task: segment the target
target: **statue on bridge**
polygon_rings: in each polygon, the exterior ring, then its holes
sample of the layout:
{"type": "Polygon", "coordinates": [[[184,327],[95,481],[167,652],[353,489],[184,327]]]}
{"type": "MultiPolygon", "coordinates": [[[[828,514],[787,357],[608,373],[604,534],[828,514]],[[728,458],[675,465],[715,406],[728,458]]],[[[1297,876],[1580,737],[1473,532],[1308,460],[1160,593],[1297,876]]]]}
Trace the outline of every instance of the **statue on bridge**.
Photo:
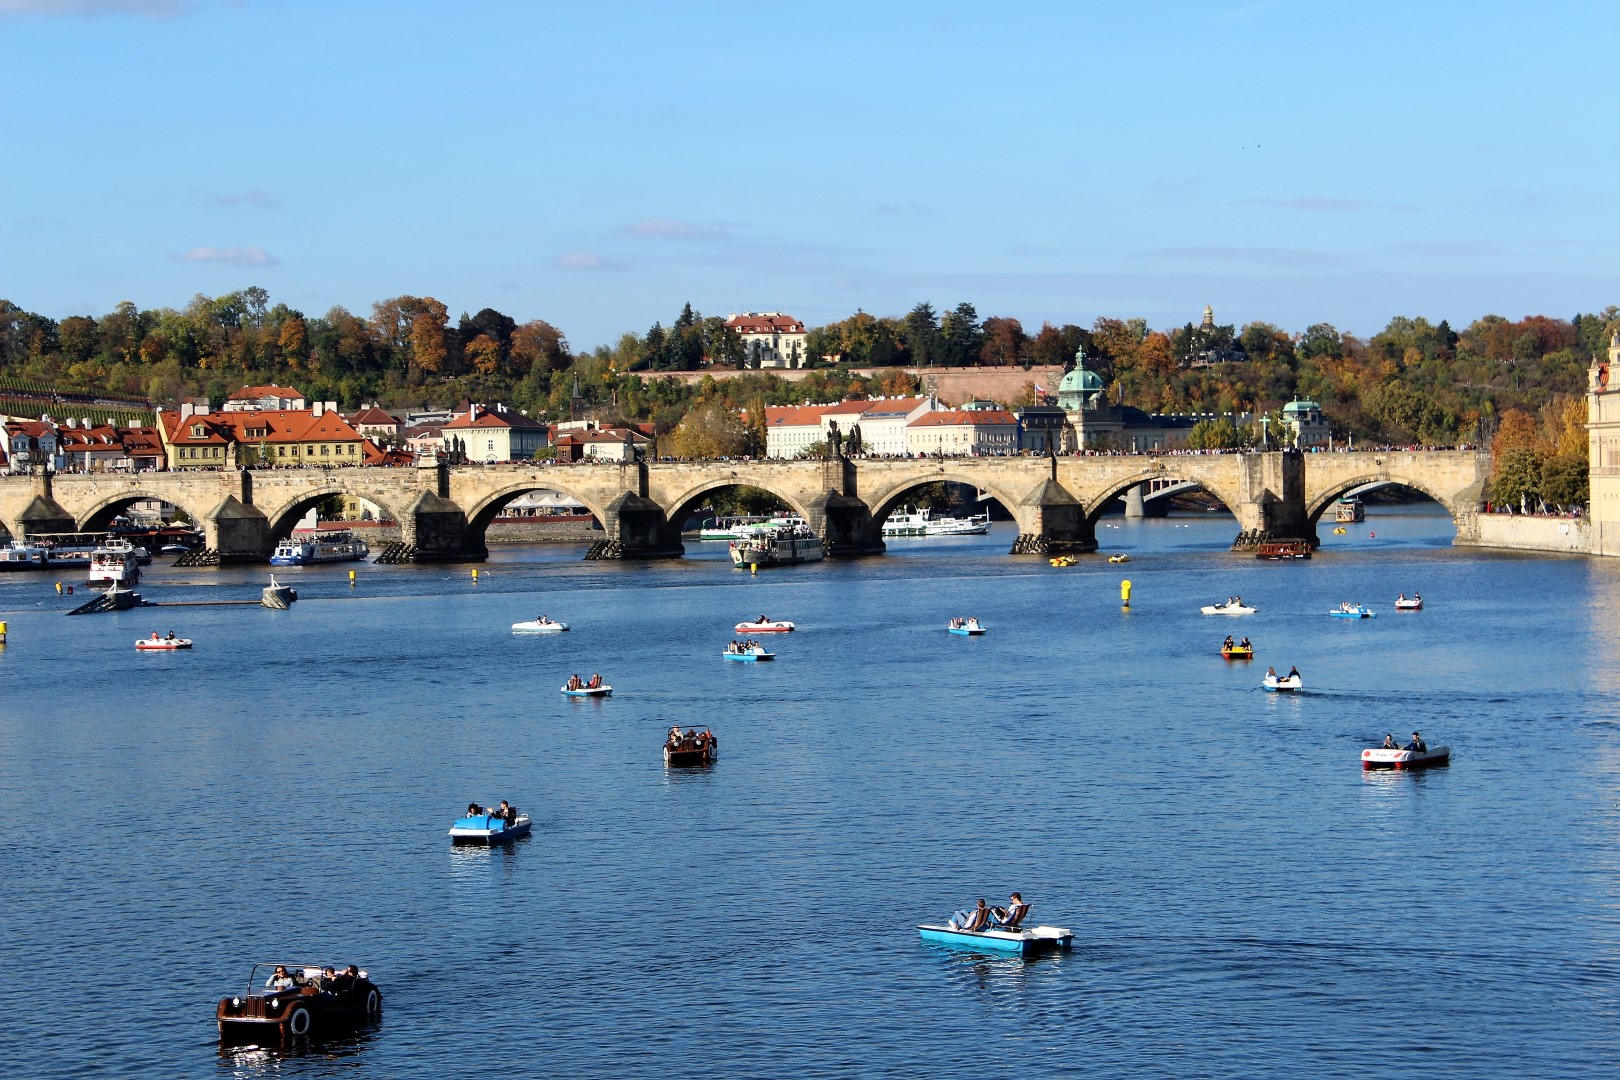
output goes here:
{"type": "Polygon", "coordinates": [[[842,437],[836,421],[829,421],[828,449],[828,458],[837,459],[842,456],[842,437]]]}
{"type": "Polygon", "coordinates": [[[859,424],[857,421],[852,427],[849,438],[848,447],[849,453],[853,455],[860,455],[862,448],[862,438],[859,424]]]}

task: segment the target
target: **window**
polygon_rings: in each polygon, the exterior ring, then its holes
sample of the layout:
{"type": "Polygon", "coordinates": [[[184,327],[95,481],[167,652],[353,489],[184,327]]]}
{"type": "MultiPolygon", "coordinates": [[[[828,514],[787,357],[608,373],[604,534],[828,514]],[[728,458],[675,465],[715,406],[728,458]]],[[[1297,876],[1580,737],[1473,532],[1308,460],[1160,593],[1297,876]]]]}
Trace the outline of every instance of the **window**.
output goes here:
{"type": "Polygon", "coordinates": [[[322,444],[320,448],[320,452],[322,456],[327,456],[329,453],[329,448],[326,444],[322,444]]]}

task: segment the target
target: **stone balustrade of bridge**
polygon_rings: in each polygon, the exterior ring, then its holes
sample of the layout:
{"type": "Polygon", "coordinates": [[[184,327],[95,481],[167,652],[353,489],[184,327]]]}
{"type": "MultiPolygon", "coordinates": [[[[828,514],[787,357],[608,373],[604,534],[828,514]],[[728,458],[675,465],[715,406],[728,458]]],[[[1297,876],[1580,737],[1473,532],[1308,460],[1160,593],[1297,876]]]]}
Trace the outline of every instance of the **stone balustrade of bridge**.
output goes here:
{"type": "Polygon", "coordinates": [[[1471,451],[1407,451],[1304,454],[1278,451],[1191,455],[1085,455],[1056,457],[866,459],[479,465],[384,468],[274,469],[0,476],[0,521],[14,537],[105,529],[113,518],[138,500],[155,499],[177,506],[204,529],[206,543],[225,563],[263,561],[309,509],[332,495],[354,496],[375,505],[399,524],[404,542],[419,562],[486,559],[485,529],[506,504],[527,490],[557,490],[588,507],[603,525],[612,557],[670,557],[682,554],[681,525],[717,491],[742,485],[766,491],[791,507],[820,534],[834,558],[883,552],[881,525],[890,512],[914,499],[918,488],[943,481],[969,485],[1000,502],[1018,524],[1017,552],[1087,552],[1095,550],[1097,516],[1118,496],[1175,482],[1193,483],[1224,503],[1244,534],[1315,540],[1318,518],[1342,493],[1371,484],[1400,484],[1434,498],[1453,516],[1461,543],[1473,539],[1489,461],[1471,451]]]}

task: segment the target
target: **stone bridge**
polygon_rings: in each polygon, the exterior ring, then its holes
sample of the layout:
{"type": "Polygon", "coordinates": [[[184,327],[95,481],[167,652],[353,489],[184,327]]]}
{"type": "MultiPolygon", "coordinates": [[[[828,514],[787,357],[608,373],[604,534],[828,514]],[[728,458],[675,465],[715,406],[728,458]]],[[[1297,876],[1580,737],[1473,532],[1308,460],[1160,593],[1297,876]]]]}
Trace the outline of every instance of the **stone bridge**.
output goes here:
{"type": "Polygon", "coordinates": [[[1096,550],[1096,519],[1113,498],[1170,480],[1195,484],[1226,504],[1244,532],[1263,532],[1279,538],[1316,539],[1316,521],[1341,494],[1373,483],[1400,484],[1429,495],[1452,514],[1461,543],[1473,539],[1489,461],[1470,451],[1317,453],[1279,452],[1176,456],[1143,455],[994,458],[894,459],[544,465],[491,465],[151,472],[136,474],[35,474],[0,477],[0,521],[13,536],[106,529],[112,518],[140,499],[158,499],[179,507],[205,530],[206,542],[226,563],[262,561],[313,505],[333,495],[351,495],[375,504],[397,523],[419,561],[477,560],[487,557],[484,530],[510,500],[533,489],[557,490],[587,506],[605,528],[610,554],[631,559],[681,555],[681,525],[718,490],[745,485],[771,493],[798,512],[823,536],[833,557],[883,552],[881,524],[891,511],[915,499],[917,488],[942,481],[965,483],[998,500],[1019,524],[1018,552],[1086,552],[1096,550]]]}

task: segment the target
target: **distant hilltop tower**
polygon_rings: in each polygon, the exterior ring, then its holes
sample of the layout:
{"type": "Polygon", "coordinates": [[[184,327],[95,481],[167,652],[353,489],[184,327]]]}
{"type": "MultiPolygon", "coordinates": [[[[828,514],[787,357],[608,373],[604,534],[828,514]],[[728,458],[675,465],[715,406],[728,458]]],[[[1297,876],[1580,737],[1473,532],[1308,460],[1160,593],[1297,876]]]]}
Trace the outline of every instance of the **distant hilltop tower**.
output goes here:
{"type": "Polygon", "coordinates": [[[1200,329],[1206,332],[1212,332],[1215,326],[1212,305],[1206,305],[1202,315],[1200,329]]]}

